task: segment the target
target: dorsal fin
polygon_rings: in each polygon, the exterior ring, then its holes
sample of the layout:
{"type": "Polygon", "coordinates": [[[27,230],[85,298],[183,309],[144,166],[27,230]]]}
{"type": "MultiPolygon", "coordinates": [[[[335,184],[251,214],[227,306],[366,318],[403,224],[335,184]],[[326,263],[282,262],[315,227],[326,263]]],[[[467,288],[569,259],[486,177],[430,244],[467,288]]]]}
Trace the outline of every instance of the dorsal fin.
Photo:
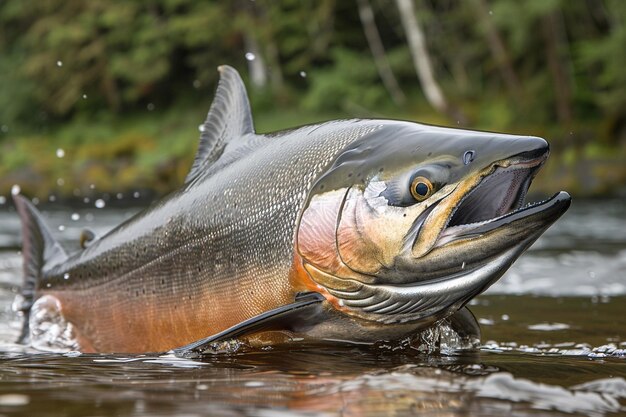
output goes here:
{"type": "Polygon", "coordinates": [[[23,302],[19,309],[24,312],[25,320],[21,338],[23,341],[27,334],[28,319],[30,308],[33,304],[38,283],[42,278],[42,270],[46,266],[57,264],[67,259],[66,253],[62,247],[52,235],[50,230],[39,212],[28,199],[19,194],[13,196],[14,202],[22,223],[22,233],[23,277],[22,294],[23,302]]]}
{"type": "Polygon", "coordinates": [[[230,66],[224,65],[218,67],[220,78],[214,100],[209,111],[205,122],[201,127],[200,143],[191,169],[185,180],[186,183],[190,182],[220,157],[229,141],[244,135],[254,133],[254,127],[248,98],[245,86],[238,72],[230,66]]]}

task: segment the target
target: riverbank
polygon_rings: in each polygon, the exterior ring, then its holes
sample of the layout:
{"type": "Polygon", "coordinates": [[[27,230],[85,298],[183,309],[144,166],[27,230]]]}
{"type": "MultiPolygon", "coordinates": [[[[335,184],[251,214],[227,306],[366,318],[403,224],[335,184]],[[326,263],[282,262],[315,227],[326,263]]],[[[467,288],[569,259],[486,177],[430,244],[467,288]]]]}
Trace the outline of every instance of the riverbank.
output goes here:
{"type": "MultiPolygon", "coordinates": [[[[13,186],[18,185],[24,194],[40,199],[94,199],[103,195],[162,195],[178,187],[183,181],[193,160],[199,135],[198,126],[205,117],[205,109],[190,107],[167,111],[149,110],[144,113],[121,117],[104,116],[90,119],[74,119],[53,128],[41,128],[37,133],[4,131],[0,135],[0,195],[8,196],[13,186]]],[[[549,194],[560,189],[568,190],[575,196],[607,196],[623,194],[626,181],[626,147],[609,140],[582,140],[598,134],[599,129],[593,126],[578,127],[568,134],[557,128],[507,127],[495,127],[479,124],[471,128],[537,135],[548,139],[552,147],[552,155],[531,189],[538,194],[549,194]]],[[[325,120],[350,117],[393,117],[435,124],[446,124],[445,120],[418,109],[406,114],[318,114],[296,109],[285,109],[255,114],[257,132],[270,132],[325,120]]]]}

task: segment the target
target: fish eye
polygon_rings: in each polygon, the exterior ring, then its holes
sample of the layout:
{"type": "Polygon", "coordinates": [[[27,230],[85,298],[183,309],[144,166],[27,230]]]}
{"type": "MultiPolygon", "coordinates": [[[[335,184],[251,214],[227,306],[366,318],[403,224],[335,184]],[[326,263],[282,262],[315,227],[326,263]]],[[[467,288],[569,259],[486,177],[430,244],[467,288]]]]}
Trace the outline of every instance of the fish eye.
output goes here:
{"type": "Polygon", "coordinates": [[[432,195],[433,191],[433,186],[430,180],[422,176],[418,176],[413,179],[411,183],[410,191],[414,199],[419,202],[423,201],[432,195]]]}

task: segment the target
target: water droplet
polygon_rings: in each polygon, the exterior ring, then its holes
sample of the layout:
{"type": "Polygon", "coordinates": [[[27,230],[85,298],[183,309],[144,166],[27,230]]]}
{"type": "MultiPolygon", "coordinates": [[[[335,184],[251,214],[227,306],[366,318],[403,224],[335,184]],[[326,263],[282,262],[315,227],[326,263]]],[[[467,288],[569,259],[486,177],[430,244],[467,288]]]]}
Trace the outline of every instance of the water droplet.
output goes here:
{"type": "Polygon", "coordinates": [[[21,187],[18,185],[16,184],[12,186],[11,190],[11,194],[15,196],[16,195],[18,195],[21,191],[21,187]]]}
{"type": "Polygon", "coordinates": [[[462,262],[461,269],[464,269],[466,264],[465,262],[466,261],[462,262]]]}
{"type": "Polygon", "coordinates": [[[59,225],[58,228],[59,231],[63,231],[65,230],[65,226],[63,225],[59,225]]]}
{"type": "Polygon", "coordinates": [[[153,111],[155,109],[155,105],[152,103],[148,103],[147,106],[147,110],[149,111],[153,111]]]}
{"type": "Polygon", "coordinates": [[[83,202],[87,204],[88,203],[90,202],[90,198],[89,197],[85,197],[83,200],[83,202]]]}
{"type": "Polygon", "coordinates": [[[489,12],[489,15],[493,15],[493,11],[491,9],[489,12]]]}
{"type": "Polygon", "coordinates": [[[19,394],[4,394],[0,396],[0,406],[5,407],[16,407],[23,406],[29,404],[30,399],[27,395],[19,394]]]}
{"type": "Polygon", "coordinates": [[[73,195],[76,197],[79,197],[81,194],[81,190],[79,188],[75,188],[73,191],[73,195]]]}
{"type": "Polygon", "coordinates": [[[509,318],[510,318],[508,314],[503,314],[501,317],[501,319],[505,321],[509,320],[509,318]]]}
{"type": "Polygon", "coordinates": [[[140,197],[140,193],[137,191],[136,190],[133,194],[134,199],[135,198],[139,198],[140,197]]]}
{"type": "Polygon", "coordinates": [[[71,220],[76,221],[78,221],[80,219],[80,215],[77,213],[73,213],[71,216],[71,220]]]}
{"type": "Polygon", "coordinates": [[[206,126],[204,124],[200,124],[198,127],[198,130],[201,132],[205,132],[206,130],[206,126]]]}
{"type": "Polygon", "coordinates": [[[56,151],[56,156],[59,158],[63,158],[65,156],[65,152],[62,148],[58,148],[56,151]]]}
{"type": "Polygon", "coordinates": [[[68,280],[70,278],[70,274],[66,272],[63,276],[64,280],[68,280]]]}
{"type": "Polygon", "coordinates": [[[193,81],[193,87],[197,89],[199,89],[201,87],[201,83],[200,80],[197,79],[193,81]]]}
{"type": "Polygon", "coordinates": [[[121,193],[117,193],[116,196],[117,199],[119,200],[123,199],[123,194],[121,193]]]}
{"type": "Polygon", "coordinates": [[[89,222],[93,221],[94,219],[94,215],[91,213],[87,213],[85,216],[85,220],[89,222]]]}
{"type": "Polygon", "coordinates": [[[252,61],[256,58],[254,53],[250,52],[247,52],[245,55],[246,60],[251,61],[252,61]]]}
{"type": "Polygon", "coordinates": [[[55,202],[56,200],[56,196],[54,195],[50,195],[48,198],[49,201],[51,202],[55,202]]]}
{"type": "Polygon", "coordinates": [[[0,128],[0,129],[3,133],[7,133],[9,131],[9,127],[6,125],[2,125],[0,128]]]}
{"type": "Polygon", "coordinates": [[[529,330],[542,331],[555,331],[566,330],[570,328],[570,325],[562,323],[551,323],[543,322],[545,323],[540,323],[526,326],[529,330]]]}
{"type": "Polygon", "coordinates": [[[65,183],[63,178],[58,178],[57,181],[57,185],[59,186],[63,186],[65,183]]]}
{"type": "Polygon", "coordinates": [[[62,67],[63,66],[63,62],[60,60],[59,59],[56,63],[56,64],[58,67],[62,67]]]}
{"type": "Polygon", "coordinates": [[[31,200],[34,205],[38,205],[39,203],[39,199],[35,197],[31,200]]]}
{"type": "Polygon", "coordinates": [[[0,205],[2,205],[6,203],[6,197],[1,195],[0,196],[0,205]]]}
{"type": "Polygon", "coordinates": [[[46,286],[48,288],[52,287],[51,286],[51,283],[47,283],[46,286]]]}
{"type": "Polygon", "coordinates": [[[299,74],[302,78],[306,78],[307,77],[307,73],[304,71],[300,71],[299,74]]]}
{"type": "Polygon", "coordinates": [[[95,207],[98,208],[104,208],[105,206],[106,205],[104,200],[102,199],[97,199],[95,202],[95,207]]]}

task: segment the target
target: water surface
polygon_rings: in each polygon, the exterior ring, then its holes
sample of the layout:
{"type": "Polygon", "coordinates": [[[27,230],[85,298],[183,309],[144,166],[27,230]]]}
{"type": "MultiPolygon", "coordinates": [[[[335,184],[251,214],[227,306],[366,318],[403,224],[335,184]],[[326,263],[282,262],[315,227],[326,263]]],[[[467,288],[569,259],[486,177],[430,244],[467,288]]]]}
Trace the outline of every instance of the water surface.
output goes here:
{"type": "MultiPolygon", "coordinates": [[[[449,416],[488,415],[532,416],[609,415],[626,414],[626,206],[622,200],[575,201],[570,211],[525,254],[498,283],[469,305],[481,325],[482,345],[478,351],[424,354],[414,349],[358,349],[346,347],[322,348],[298,347],[207,357],[201,361],[176,358],[170,355],[155,356],[91,355],[38,353],[13,343],[19,331],[19,319],[10,308],[20,280],[19,225],[15,212],[0,206],[0,415],[33,416],[84,415],[97,416],[224,415],[283,416],[442,415],[449,416]]],[[[46,206],[46,217],[66,247],[76,250],[80,231],[86,226],[101,235],[138,209],[68,209],[46,206]]]]}

